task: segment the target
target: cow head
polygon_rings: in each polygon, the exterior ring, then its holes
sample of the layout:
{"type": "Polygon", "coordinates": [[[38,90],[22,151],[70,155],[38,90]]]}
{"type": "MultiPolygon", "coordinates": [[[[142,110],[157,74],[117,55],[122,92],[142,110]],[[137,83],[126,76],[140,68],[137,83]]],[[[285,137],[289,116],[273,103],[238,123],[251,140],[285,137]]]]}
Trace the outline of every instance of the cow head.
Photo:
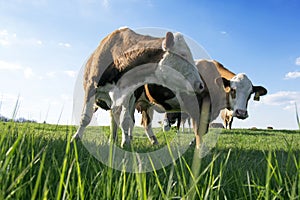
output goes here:
{"type": "Polygon", "coordinates": [[[185,85],[185,90],[188,92],[198,93],[202,93],[204,89],[204,83],[200,77],[199,73],[195,65],[192,54],[187,44],[184,39],[183,35],[179,33],[175,33],[167,32],[165,39],[163,40],[162,47],[163,50],[166,51],[162,59],[159,63],[162,66],[166,66],[170,67],[175,70],[175,73],[171,74],[167,78],[171,85],[173,85],[179,89],[183,90],[185,85]],[[188,91],[186,84],[183,84],[182,81],[179,81],[178,74],[182,75],[185,80],[187,80],[192,87],[193,91],[188,91]]]}
{"type": "Polygon", "coordinates": [[[245,119],[249,116],[248,115],[247,109],[248,101],[253,93],[255,94],[254,96],[254,100],[259,101],[259,97],[264,95],[267,94],[267,90],[264,87],[260,86],[253,86],[252,83],[248,77],[244,74],[236,74],[232,79],[228,80],[224,78],[223,79],[224,85],[226,89],[227,96],[227,100],[228,108],[233,111],[233,117],[236,117],[240,119],[245,119]]]}

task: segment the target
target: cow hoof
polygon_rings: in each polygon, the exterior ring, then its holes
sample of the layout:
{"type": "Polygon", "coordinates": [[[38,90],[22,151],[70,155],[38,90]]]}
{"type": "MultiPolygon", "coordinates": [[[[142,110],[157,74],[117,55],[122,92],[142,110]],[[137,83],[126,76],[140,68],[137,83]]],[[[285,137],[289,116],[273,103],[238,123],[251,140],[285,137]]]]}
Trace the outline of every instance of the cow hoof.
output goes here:
{"type": "Polygon", "coordinates": [[[70,141],[71,143],[75,140],[79,140],[80,138],[79,134],[74,134],[71,139],[70,141]]]}
{"type": "Polygon", "coordinates": [[[108,140],[108,144],[118,143],[116,142],[118,141],[117,138],[109,138],[108,140]]]}
{"type": "Polygon", "coordinates": [[[196,139],[194,138],[189,144],[189,146],[194,146],[196,143],[196,139]]]}
{"type": "Polygon", "coordinates": [[[151,144],[154,145],[158,145],[159,143],[156,137],[157,136],[151,136],[150,139],[151,144]]]}
{"type": "Polygon", "coordinates": [[[130,146],[131,142],[130,140],[123,140],[125,141],[122,140],[121,144],[121,148],[126,148],[130,146]]]}
{"type": "Polygon", "coordinates": [[[163,129],[164,132],[168,132],[170,130],[170,126],[164,126],[163,129]]]}

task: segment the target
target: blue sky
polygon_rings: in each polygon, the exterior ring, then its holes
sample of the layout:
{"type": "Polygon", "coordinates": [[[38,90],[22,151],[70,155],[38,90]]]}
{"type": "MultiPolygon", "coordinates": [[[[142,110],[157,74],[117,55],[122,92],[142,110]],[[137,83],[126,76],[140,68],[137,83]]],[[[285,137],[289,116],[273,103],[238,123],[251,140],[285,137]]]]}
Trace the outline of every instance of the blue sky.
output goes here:
{"type": "MultiPolygon", "coordinates": [[[[179,31],[190,37],[203,46],[212,58],[217,60],[236,73],[246,73],[255,85],[262,85],[268,89],[268,95],[261,98],[261,102],[249,102],[249,118],[245,120],[234,120],[233,126],[247,128],[255,126],[262,128],[269,126],[281,129],[297,129],[294,105],[296,101],[300,108],[300,2],[296,0],[264,0],[242,1],[225,1],[203,0],[194,1],[156,0],[53,0],[0,0],[0,114],[11,117],[18,95],[20,100],[20,106],[17,116],[56,123],[72,124],[72,103],[74,86],[77,75],[84,62],[97,46],[103,37],[122,26],[127,26],[131,28],[150,27],[159,27],[179,31]]],[[[107,114],[101,114],[97,117],[104,122],[108,121],[107,114]]]]}

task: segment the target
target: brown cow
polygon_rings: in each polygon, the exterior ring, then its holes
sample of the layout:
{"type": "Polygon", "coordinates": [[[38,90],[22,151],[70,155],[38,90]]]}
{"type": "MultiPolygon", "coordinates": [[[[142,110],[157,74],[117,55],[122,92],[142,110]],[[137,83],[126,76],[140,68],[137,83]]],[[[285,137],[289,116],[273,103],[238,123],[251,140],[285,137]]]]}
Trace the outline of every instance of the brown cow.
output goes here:
{"type": "Polygon", "coordinates": [[[90,123],[94,110],[95,103],[102,108],[107,109],[111,109],[112,113],[118,124],[120,124],[122,131],[122,146],[126,143],[130,143],[130,135],[134,122],[131,116],[134,109],[135,96],[133,92],[146,83],[158,83],[163,86],[171,88],[178,92],[184,92],[192,94],[202,94],[204,85],[195,66],[191,52],[182,35],[178,33],[167,32],[166,38],[157,38],[138,34],[128,28],[124,28],[113,32],[103,39],[100,44],[88,60],[85,67],[83,84],[85,93],[83,110],[82,112],[80,126],[72,139],[77,138],[82,136],[86,126],[90,123]],[[174,75],[173,79],[168,78],[169,74],[174,75]],[[183,77],[185,81],[180,80],[183,77]]]}
{"type": "MultiPolygon", "coordinates": [[[[231,129],[232,124],[234,116],[240,119],[246,119],[248,116],[247,107],[248,101],[252,93],[256,94],[253,99],[258,101],[260,96],[266,95],[267,91],[264,87],[260,86],[253,86],[252,83],[245,74],[235,74],[227,69],[220,63],[214,60],[213,61],[204,60],[200,60],[198,63],[199,67],[204,66],[209,64],[217,69],[223,79],[224,84],[226,93],[226,102],[227,108],[221,112],[221,117],[224,123],[224,128],[231,129]]],[[[165,120],[173,120],[172,118],[168,118],[165,120]]]]}

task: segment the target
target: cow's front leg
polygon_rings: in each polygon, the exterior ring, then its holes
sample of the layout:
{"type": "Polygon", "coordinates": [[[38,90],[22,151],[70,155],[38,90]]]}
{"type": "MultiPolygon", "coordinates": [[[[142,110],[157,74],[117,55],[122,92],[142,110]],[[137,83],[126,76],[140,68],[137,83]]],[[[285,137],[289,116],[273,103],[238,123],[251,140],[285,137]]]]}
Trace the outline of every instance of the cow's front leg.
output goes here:
{"type": "Polygon", "coordinates": [[[206,96],[202,99],[201,112],[199,122],[200,123],[193,123],[196,124],[194,125],[199,124],[199,127],[194,128],[196,139],[196,148],[199,149],[200,149],[202,143],[203,143],[202,139],[203,139],[204,134],[206,134],[208,130],[208,128],[210,117],[210,98],[207,96],[206,96]]]}
{"type": "Polygon", "coordinates": [[[71,141],[71,142],[75,139],[77,139],[82,137],[85,129],[87,127],[91,120],[93,115],[94,110],[95,96],[94,94],[93,97],[92,95],[86,103],[85,103],[81,117],[80,125],[76,133],[72,136],[71,141]]]}

